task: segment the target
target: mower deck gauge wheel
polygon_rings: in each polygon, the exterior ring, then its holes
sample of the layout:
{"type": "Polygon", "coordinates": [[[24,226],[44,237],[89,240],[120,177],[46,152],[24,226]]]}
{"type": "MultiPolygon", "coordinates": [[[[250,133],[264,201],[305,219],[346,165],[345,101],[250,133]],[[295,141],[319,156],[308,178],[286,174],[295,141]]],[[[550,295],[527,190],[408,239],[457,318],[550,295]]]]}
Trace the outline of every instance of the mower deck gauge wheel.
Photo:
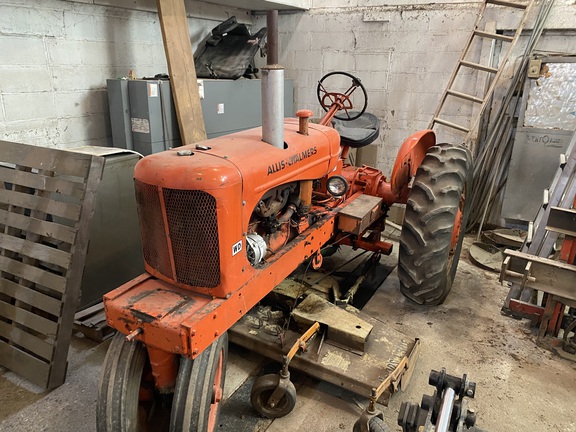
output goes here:
{"type": "Polygon", "coordinates": [[[280,379],[279,374],[268,374],[260,377],[255,381],[251,391],[251,403],[255,410],[263,416],[267,418],[279,418],[288,414],[294,409],[296,402],[296,390],[294,384],[289,381],[284,394],[276,404],[270,404],[270,398],[279,385],[280,379]]]}

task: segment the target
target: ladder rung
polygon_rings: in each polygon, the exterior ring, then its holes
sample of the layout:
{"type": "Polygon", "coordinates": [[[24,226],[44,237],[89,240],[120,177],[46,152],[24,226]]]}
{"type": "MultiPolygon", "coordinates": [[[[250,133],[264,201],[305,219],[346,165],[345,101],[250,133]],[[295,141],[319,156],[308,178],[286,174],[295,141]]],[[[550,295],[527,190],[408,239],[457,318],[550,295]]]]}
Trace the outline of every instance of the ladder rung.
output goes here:
{"type": "Polygon", "coordinates": [[[496,5],[521,9],[526,9],[528,5],[512,2],[510,2],[502,0],[487,0],[487,3],[490,3],[496,5]]]}
{"type": "Polygon", "coordinates": [[[464,99],[474,102],[482,104],[484,100],[471,95],[451,90],[446,90],[447,94],[464,99]]]}
{"type": "Polygon", "coordinates": [[[465,127],[448,121],[435,117],[433,121],[440,124],[459,130],[467,133],[471,130],[465,127]]]}
{"type": "Polygon", "coordinates": [[[481,65],[479,64],[466,61],[460,61],[460,64],[467,67],[484,71],[492,73],[497,73],[499,69],[487,66],[481,65]]]}
{"type": "Polygon", "coordinates": [[[474,35],[485,38],[489,38],[503,41],[508,42],[512,42],[514,39],[514,37],[499,34],[477,30],[474,30],[474,35]]]}

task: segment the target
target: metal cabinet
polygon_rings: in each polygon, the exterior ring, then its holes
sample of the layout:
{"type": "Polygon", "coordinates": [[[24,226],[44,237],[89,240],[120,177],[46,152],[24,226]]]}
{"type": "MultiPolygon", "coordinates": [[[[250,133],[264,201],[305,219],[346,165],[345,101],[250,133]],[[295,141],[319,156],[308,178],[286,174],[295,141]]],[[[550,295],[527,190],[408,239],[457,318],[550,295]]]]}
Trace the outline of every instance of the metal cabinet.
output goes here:
{"type": "MultiPolygon", "coordinates": [[[[146,155],[181,145],[175,110],[172,98],[170,84],[168,80],[132,80],[112,79],[107,81],[113,145],[120,148],[132,149],[142,154],[146,155]]],[[[247,129],[261,126],[261,80],[238,79],[240,80],[198,80],[202,107],[207,137],[212,138],[247,129]]],[[[293,80],[285,80],[284,112],[290,117],[294,115],[293,80]]]]}

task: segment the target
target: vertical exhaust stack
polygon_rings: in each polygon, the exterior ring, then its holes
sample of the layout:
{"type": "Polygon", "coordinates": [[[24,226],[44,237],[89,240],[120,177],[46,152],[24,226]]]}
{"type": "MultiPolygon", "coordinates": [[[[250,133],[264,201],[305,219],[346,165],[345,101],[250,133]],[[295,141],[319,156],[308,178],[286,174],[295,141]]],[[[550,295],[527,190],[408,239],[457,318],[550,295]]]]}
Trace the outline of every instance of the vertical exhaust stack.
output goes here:
{"type": "Polygon", "coordinates": [[[261,82],[262,88],[262,140],[278,148],[284,148],[284,68],[278,64],[278,10],[267,11],[267,63],[266,67],[262,68],[262,78],[261,82]]]}

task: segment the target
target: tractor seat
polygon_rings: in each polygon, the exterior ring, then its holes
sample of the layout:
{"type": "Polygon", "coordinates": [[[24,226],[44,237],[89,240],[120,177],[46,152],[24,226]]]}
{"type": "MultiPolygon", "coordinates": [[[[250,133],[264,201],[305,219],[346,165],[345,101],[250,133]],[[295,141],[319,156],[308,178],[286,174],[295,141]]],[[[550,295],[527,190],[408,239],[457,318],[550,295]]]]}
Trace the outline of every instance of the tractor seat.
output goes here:
{"type": "MultiPolygon", "coordinates": [[[[365,112],[357,119],[349,121],[334,119],[332,123],[335,129],[337,130],[341,137],[341,144],[347,146],[354,148],[359,148],[370,144],[378,138],[379,134],[380,123],[379,118],[372,114],[365,112]]],[[[349,116],[354,116],[358,112],[351,111],[349,116]]]]}

